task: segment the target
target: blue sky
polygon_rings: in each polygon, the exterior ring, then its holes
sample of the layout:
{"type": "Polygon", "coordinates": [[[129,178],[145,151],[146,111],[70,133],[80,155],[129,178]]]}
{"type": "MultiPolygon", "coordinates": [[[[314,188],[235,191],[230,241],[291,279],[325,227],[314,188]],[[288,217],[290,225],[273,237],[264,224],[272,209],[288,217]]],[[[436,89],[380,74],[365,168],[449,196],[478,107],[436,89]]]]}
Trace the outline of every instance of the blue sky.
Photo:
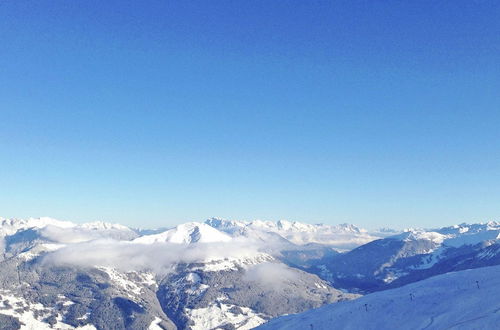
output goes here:
{"type": "Polygon", "coordinates": [[[6,217],[49,216],[76,221],[102,220],[144,227],[168,225],[215,216],[239,219],[292,220],[329,223],[351,222],[369,228],[381,227],[435,226],[500,218],[500,3],[496,1],[42,1],[6,0],[0,6],[0,215],[6,217]]]}

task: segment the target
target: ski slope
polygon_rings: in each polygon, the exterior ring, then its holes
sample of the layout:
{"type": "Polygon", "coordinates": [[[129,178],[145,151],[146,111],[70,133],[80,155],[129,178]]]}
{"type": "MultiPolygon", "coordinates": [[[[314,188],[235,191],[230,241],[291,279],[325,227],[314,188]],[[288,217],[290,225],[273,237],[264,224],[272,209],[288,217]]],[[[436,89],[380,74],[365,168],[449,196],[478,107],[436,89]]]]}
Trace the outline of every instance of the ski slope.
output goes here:
{"type": "Polygon", "coordinates": [[[359,299],[332,304],[302,313],[278,318],[271,321],[258,328],[263,330],[270,329],[311,329],[315,330],[328,329],[428,329],[500,329],[500,265],[444,274],[395,289],[383,291],[367,295],[359,299]]]}

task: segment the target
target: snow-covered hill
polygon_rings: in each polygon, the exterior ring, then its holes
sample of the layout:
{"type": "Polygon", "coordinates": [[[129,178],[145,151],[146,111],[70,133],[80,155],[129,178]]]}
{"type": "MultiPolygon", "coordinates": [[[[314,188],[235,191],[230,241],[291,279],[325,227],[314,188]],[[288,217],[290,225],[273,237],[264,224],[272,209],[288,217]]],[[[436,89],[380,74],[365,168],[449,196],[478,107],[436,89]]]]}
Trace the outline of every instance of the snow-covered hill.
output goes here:
{"type": "Polygon", "coordinates": [[[263,330],[270,329],[301,329],[328,330],[333,328],[340,329],[429,329],[498,329],[500,324],[500,270],[500,266],[495,266],[444,274],[395,289],[370,294],[356,300],[329,305],[303,313],[277,318],[258,328],[263,330]]]}

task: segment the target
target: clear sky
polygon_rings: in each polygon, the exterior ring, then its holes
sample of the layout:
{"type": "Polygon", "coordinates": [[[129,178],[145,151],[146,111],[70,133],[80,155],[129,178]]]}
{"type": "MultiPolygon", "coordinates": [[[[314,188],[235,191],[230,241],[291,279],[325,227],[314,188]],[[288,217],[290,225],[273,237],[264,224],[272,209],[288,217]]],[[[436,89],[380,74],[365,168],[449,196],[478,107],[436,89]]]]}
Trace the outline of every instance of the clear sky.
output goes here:
{"type": "Polygon", "coordinates": [[[122,1],[2,0],[0,4],[0,215],[4,217],[50,216],[75,221],[103,220],[148,228],[217,216],[238,219],[292,220],[329,223],[347,222],[370,228],[446,225],[461,222],[500,220],[500,1],[267,1],[122,1]]]}

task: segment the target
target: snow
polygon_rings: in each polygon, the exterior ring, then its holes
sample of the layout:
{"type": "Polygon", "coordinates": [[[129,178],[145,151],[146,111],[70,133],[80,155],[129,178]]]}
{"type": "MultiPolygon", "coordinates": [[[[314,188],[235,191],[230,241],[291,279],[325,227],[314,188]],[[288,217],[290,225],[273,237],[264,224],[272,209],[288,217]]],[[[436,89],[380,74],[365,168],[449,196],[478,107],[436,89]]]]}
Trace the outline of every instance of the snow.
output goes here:
{"type": "Polygon", "coordinates": [[[192,273],[188,273],[185,278],[187,282],[195,284],[201,282],[201,278],[198,274],[194,273],[190,272],[192,273]]]}
{"type": "Polygon", "coordinates": [[[258,329],[312,329],[316,330],[337,328],[342,329],[435,329],[496,329],[500,323],[500,276],[500,266],[495,266],[444,274],[395,289],[383,291],[367,295],[358,299],[329,305],[299,314],[276,318],[258,329]]]}
{"type": "Polygon", "coordinates": [[[174,228],[158,234],[148,235],[143,236],[136,239],[132,242],[147,244],[150,244],[164,242],[180,244],[201,243],[224,242],[229,242],[232,238],[228,235],[206,224],[202,223],[191,222],[179,225],[174,228]]]}
{"type": "Polygon", "coordinates": [[[443,247],[439,247],[439,248],[433,251],[433,253],[429,254],[429,255],[422,258],[421,263],[421,264],[410,268],[415,269],[427,269],[431,268],[440,261],[442,256],[446,250],[447,249],[443,247]]]}
{"type": "Polygon", "coordinates": [[[65,296],[60,294],[58,297],[59,299],[58,304],[62,304],[60,305],[67,307],[72,305],[75,304],[72,300],[69,299],[65,296]]]}
{"type": "Polygon", "coordinates": [[[475,245],[488,240],[496,240],[500,239],[500,230],[495,230],[491,229],[482,232],[472,233],[469,234],[469,231],[465,232],[465,234],[445,240],[444,245],[452,247],[459,247],[465,245],[475,245]]]}
{"type": "Polygon", "coordinates": [[[160,326],[160,324],[162,321],[163,320],[158,317],[155,317],[155,318],[151,323],[148,328],[148,330],[163,330],[163,327],[160,326]]]}
{"type": "Polygon", "coordinates": [[[315,286],[320,289],[326,289],[328,288],[325,284],[321,283],[314,283],[315,286]]]}
{"type": "Polygon", "coordinates": [[[229,271],[233,270],[237,270],[240,268],[246,268],[250,266],[258,264],[275,260],[274,257],[264,253],[259,253],[254,256],[229,257],[221,259],[217,259],[207,260],[201,266],[193,268],[193,270],[201,270],[207,272],[229,271]]]}
{"type": "Polygon", "coordinates": [[[190,328],[192,330],[200,330],[220,328],[226,324],[233,324],[236,329],[242,330],[251,329],[265,322],[264,315],[256,313],[251,308],[237,306],[229,304],[225,304],[219,301],[211,304],[206,308],[190,309],[185,310],[186,315],[193,323],[190,328]]]}
{"type": "MultiPolygon", "coordinates": [[[[328,244],[338,247],[356,246],[378,238],[364,230],[348,224],[334,226],[284,221],[231,221],[212,219],[204,223],[186,223],[160,233],[145,235],[133,240],[126,233],[136,234],[127,227],[117,224],[96,222],[79,225],[50,218],[31,218],[24,220],[0,218],[0,251],[3,238],[31,228],[41,233],[34,241],[37,245],[17,255],[25,261],[29,261],[43,253],[55,251],[71,244],[106,238],[113,242],[127,242],[122,246],[146,247],[141,244],[168,243],[191,253],[190,271],[184,279],[188,284],[183,289],[189,295],[201,295],[208,289],[196,271],[213,272],[237,270],[273,260],[272,256],[259,250],[257,242],[283,237],[297,244],[315,243],[328,244]],[[243,232],[256,234],[253,241],[245,237],[246,241],[235,237],[243,232]],[[206,244],[206,243],[231,243],[229,244],[206,244]],[[112,236],[118,231],[120,235],[112,236]],[[199,254],[197,248],[204,252],[199,254]]],[[[451,320],[456,319],[460,326],[484,327],[486,322],[500,313],[493,313],[489,304],[485,305],[474,296],[483,291],[471,290],[489,290],[492,296],[498,296],[500,283],[488,284],[491,280],[483,276],[489,272],[483,267],[474,277],[480,279],[481,289],[475,288],[475,280],[464,278],[452,278],[457,274],[447,274],[448,279],[437,284],[428,280],[402,288],[373,294],[354,302],[336,304],[323,309],[324,315],[314,314],[320,310],[298,315],[299,319],[292,319],[307,328],[313,323],[315,329],[320,329],[322,322],[335,322],[348,328],[367,328],[365,324],[392,325],[407,324],[411,328],[440,328],[454,325],[451,320]],[[383,316],[380,320],[370,312],[374,311],[383,316]],[[410,293],[416,297],[408,302],[410,293]],[[437,292],[434,299],[432,289],[437,292]],[[432,290],[424,286],[431,285],[432,290]],[[405,317],[412,318],[407,322],[405,317]]],[[[432,230],[412,229],[392,237],[403,241],[426,240],[435,244],[424,244],[427,255],[422,257],[422,264],[410,268],[417,269],[426,269],[436,264],[449,248],[481,243],[485,246],[500,242],[500,222],[489,222],[485,224],[464,224],[432,230]]],[[[187,310],[188,316],[195,321],[194,329],[214,328],[230,321],[242,330],[262,324],[267,316],[257,314],[249,308],[225,304],[222,299],[204,308],[187,310]]],[[[0,314],[13,315],[26,324],[25,329],[46,329],[48,325],[42,322],[42,317],[50,315],[51,309],[38,304],[32,304],[7,292],[0,292],[0,314]],[[26,310],[9,308],[16,305],[25,306],[26,310]]],[[[157,285],[155,274],[148,272],[123,272],[111,267],[98,267],[109,275],[110,280],[123,294],[136,301],[148,286],[157,285]]],[[[394,269],[389,269],[383,280],[388,283],[407,273],[394,269]]],[[[492,258],[498,254],[500,244],[496,244],[484,252],[478,258],[492,258]]],[[[63,323],[63,314],[56,316],[58,329],[72,329],[72,327],[63,323]]],[[[69,306],[74,303],[62,295],[57,302],[58,306],[69,306]]],[[[161,318],[155,318],[150,326],[151,330],[160,328],[161,318]]],[[[330,277],[327,268],[319,265],[326,279],[330,277]]],[[[156,246],[151,246],[154,255],[152,263],[157,263],[156,246]]],[[[314,283],[317,288],[325,287],[323,283],[314,283]]],[[[363,274],[351,274],[362,278],[363,274]]],[[[491,302],[489,297],[483,300],[491,302]]]]}
{"type": "Polygon", "coordinates": [[[409,274],[408,272],[392,269],[391,268],[383,279],[384,282],[386,283],[390,283],[400,278],[409,274]]]}
{"type": "Polygon", "coordinates": [[[102,271],[106,272],[110,278],[110,280],[120,288],[131,298],[135,298],[134,295],[137,296],[141,295],[142,288],[138,286],[135,282],[132,281],[127,278],[127,274],[124,274],[113,268],[109,267],[100,266],[96,267],[102,271]]]}
{"type": "Polygon", "coordinates": [[[127,227],[120,224],[103,222],[101,221],[97,221],[95,222],[85,223],[78,226],[81,228],[92,230],[117,230],[128,231],[132,231],[131,229],[127,227]]]}
{"type": "Polygon", "coordinates": [[[90,312],[85,313],[83,316],[77,318],[75,319],[82,321],[86,321],[90,316],[91,315],[90,312]]]}
{"type": "Polygon", "coordinates": [[[185,293],[186,293],[193,296],[200,296],[211,286],[209,286],[205,284],[200,284],[198,285],[192,285],[192,286],[185,289],[185,293]]]}
{"type": "Polygon", "coordinates": [[[430,230],[418,229],[408,229],[404,232],[400,234],[389,237],[392,238],[404,241],[421,240],[425,240],[433,242],[435,244],[433,248],[426,252],[437,254],[427,261],[428,265],[431,266],[436,262],[437,262],[444,249],[452,247],[454,248],[458,248],[465,245],[470,245],[471,246],[490,241],[496,241],[500,240],[500,224],[497,222],[489,222],[486,224],[482,223],[476,224],[464,224],[430,230]]]}
{"type": "Polygon", "coordinates": [[[257,220],[251,222],[231,220],[226,220],[215,218],[205,220],[206,224],[232,235],[246,228],[258,231],[275,233],[285,238],[295,244],[302,245],[311,243],[315,243],[329,245],[339,249],[353,248],[379,238],[379,237],[371,235],[365,230],[350,224],[342,224],[335,226],[320,224],[311,224],[281,220],[277,222],[257,220]]]}
{"type": "MultiPolygon", "coordinates": [[[[22,219],[8,219],[0,217],[0,252],[4,249],[4,237],[15,235],[16,233],[30,229],[37,230],[39,238],[54,243],[75,243],[88,241],[103,238],[130,239],[138,235],[128,227],[117,224],[113,224],[102,222],[96,222],[80,224],[76,224],[68,221],[62,221],[47,217],[22,219]]],[[[41,254],[36,252],[34,255],[26,255],[27,260],[41,254]]]]}
{"type": "Polygon", "coordinates": [[[438,233],[439,232],[421,230],[417,229],[410,229],[399,235],[392,236],[393,238],[398,239],[405,241],[420,240],[428,240],[433,242],[437,244],[442,244],[445,239],[449,237],[449,236],[438,233]]]}
{"type": "Polygon", "coordinates": [[[46,252],[50,252],[55,251],[66,246],[65,244],[49,243],[43,243],[37,245],[29,250],[25,252],[19,253],[21,254],[17,255],[25,261],[29,261],[37,257],[43,253],[46,252]]]}
{"type": "Polygon", "coordinates": [[[478,254],[478,258],[481,259],[491,259],[497,257],[499,254],[500,256],[500,242],[499,242],[495,244],[490,244],[485,250],[478,254]]]}
{"type": "Polygon", "coordinates": [[[46,317],[50,315],[51,310],[38,303],[30,303],[21,297],[17,297],[8,291],[4,290],[0,290],[0,314],[8,315],[17,318],[20,322],[24,324],[21,328],[21,330],[51,330],[56,329],[67,330],[71,329],[86,330],[97,330],[93,325],[87,325],[76,328],[62,322],[62,315],[58,315],[56,319],[58,322],[53,326],[42,321],[46,317]]]}
{"type": "Polygon", "coordinates": [[[49,225],[62,228],[70,228],[76,226],[74,223],[66,221],[62,221],[47,217],[36,218],[20,219],[8,219],[0,217],[0,236],[4,236],[11,235],[15,234],[18,230],[23,230],[31,228],[43,228],[49,225]]]}
{"type": "Polygon", "coordinates": [[[155,278],[155,274],[148,272],[144,272],[140,275],[142,275],[142,283],[147,286],[152,286],[157,285],[156,279],[155,278]]]}

